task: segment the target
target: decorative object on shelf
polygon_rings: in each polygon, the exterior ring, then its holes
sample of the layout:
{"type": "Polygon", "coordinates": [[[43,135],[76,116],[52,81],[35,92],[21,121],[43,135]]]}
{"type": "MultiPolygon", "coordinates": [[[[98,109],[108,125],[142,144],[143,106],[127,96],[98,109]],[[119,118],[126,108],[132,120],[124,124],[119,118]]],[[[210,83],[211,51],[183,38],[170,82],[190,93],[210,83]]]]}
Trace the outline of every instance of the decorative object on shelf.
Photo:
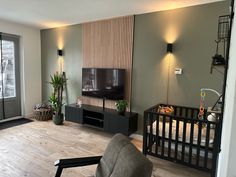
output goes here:
{"type": "Polygon", "coordinates": [[[33,107],[34,111],[34,116],[33,118],[40,121],[46,121],[52,119],[52,107],[50,105],[44,104],[37,104],[33,107]]]}
{"type": "Polygon", "coordinates": [[[226,62],[226,49],[228,44],[227,43],[229,37],[230,21],[230,15],[222,15],[224,16],[219,16],[218,23],[218,31],[217,40],[215,40],[216,44],[216,53],[212,58],[211,70],[210,72],[212,73],[214,69],[219,72],[223,74],[223,73],[216,68],[216,66],[225,66],[226,62]],[[219,44],[222,44],[223,50],[223,55],[219,54],[219,44]]]}
{"type": "Polygon", "coordinates": [[[53,87],[54,90],[52,94],[49,98],[49,101],[51,104],[53,112],[53,121],[56,125],[60,125],[62,124],[64,120],[64,116],[62,112],[63,100],[63,90],[67,80],[64,73],[60,74],[57,72],[52,76],[51,74],[51,81],[49,82],[53,87]]]}
{"type": "Polygon", "coordinates": [[[122,115],[125,114],[126,109],[128,106],[128,101],[126,100],[119,100],[115,102],[116,110],[117,108],[118,113],[122,115]]]}
{"type": "Polygon", "coordinates": [[[82,97],[78,97],[76,101],[76,106],[81,107],[82,106],[83,98],[82,97]]]}
{"type": "Polygon", "coordinates": [[[213,58],[212,63],[214,66],[221,65],[225,65],[225,59],[222,55],[218,54],[216,54],[216,55],[211,58],[213,58]]]}
{"type": "Polygon", "coordinates": [[[221,40],[227,40],[229,36],[230,22],[230,15],[221,15],[220,17],[219,15],[218,24],[218,39],[221,40]]]}

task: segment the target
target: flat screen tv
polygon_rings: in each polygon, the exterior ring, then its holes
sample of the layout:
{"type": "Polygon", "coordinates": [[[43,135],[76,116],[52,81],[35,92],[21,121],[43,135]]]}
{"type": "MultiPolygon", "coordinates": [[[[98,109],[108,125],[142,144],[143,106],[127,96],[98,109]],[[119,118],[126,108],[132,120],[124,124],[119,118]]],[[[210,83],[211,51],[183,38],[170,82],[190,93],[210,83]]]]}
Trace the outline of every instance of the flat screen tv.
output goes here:
{"type": "Polygon", "coordinates": [[[84,96],[88,96],[107,99],[114,100],[124,99],[124,91],[125,69],[114,69],[106,68],[108,69],[102,68],[83,68],[82,71],[82,95],[84,96]]]}

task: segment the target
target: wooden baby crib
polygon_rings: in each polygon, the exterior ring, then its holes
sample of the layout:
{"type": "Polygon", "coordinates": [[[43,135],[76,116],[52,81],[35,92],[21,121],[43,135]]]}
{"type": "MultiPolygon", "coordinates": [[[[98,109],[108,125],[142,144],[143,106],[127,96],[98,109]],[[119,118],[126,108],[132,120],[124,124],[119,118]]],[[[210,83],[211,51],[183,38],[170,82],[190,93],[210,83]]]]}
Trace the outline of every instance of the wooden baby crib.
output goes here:
{"type": "Polygon", "coordinates": [[[176,162],[190,167],[209,172],[215,171],[216,166],[216,162],[217,156],[219,152],[219,137],[219,121],[213,122],[207,120],[207,113],[205,109],[204,111],[205,113],[203,118],[201,119],[198,118],[199,109],[195,108],[180,106],[159,104],[150,108],[144,112],[144,121],[143,144],[143,152],[145,155],[149,155],[157,157],[174,162],[176,162]],[[173,106],[173,112],[170,114],[160,113],[159,108],[162,106],[167,107],[173,106]]]}

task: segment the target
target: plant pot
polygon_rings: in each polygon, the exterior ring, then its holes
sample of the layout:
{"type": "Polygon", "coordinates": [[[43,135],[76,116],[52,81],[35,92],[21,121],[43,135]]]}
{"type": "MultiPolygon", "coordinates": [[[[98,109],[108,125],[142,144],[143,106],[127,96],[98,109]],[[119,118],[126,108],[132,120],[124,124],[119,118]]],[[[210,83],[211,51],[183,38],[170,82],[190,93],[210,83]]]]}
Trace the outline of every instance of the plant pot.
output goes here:
{"type": "Polygon", "coordinates": [[[120,110],[122,109],[117,109],[118,114],[123,115],[125,114],[126,110],[127,109],[124,109],[120,110]]]}
{"type": "Polygon", "coordinates": [[[64,120],[64,115],[62,114],[56,115],[58,114],[54,115],[53,116],[53,121],[55,125],[62,125],[64,120]]]}

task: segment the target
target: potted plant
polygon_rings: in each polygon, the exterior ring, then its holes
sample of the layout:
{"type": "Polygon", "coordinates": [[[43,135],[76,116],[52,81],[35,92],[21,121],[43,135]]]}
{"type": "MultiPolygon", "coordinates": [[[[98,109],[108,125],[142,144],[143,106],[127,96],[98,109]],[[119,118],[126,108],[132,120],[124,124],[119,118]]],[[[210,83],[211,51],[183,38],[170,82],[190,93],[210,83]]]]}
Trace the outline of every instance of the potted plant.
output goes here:
{"type": "Polygon", "coordinates": [[[119,114],[124,115],[127,107],[128,105],[128,104],[127,100],[119,100],[115,102],[115,105],[117,110],[119,114]]]}
{"type": "Polygon", "coordinates": [[[56,125],[60,125],[62,124],[64,120],[64,116],[62,112],[63,100],[63,92],[64,86],[66,83],[66,79],[64,74],[60,74],[57,72],[52,76],[51,74],[51,81],[49,83],[53,86],[53,90],[54,90],[52,94],[49,98],[49,102],[51,103],[53,111],[53,121],[56,125]]]}

